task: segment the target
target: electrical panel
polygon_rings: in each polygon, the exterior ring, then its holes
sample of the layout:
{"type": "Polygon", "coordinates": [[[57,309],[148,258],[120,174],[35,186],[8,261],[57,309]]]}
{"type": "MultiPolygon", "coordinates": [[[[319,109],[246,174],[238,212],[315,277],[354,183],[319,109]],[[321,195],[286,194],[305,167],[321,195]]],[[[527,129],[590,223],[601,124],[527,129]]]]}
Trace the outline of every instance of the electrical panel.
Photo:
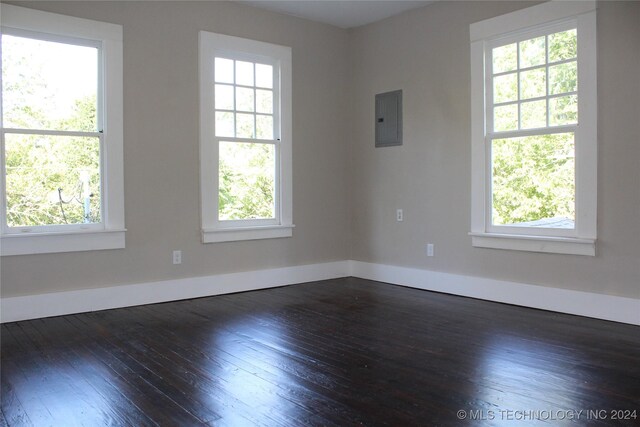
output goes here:
{"type": "Polygon", "coordinates": [[[390,92],[383,93],[375,95],[375,147],[381,147],[402,145],[402,89],[390,92]]]}

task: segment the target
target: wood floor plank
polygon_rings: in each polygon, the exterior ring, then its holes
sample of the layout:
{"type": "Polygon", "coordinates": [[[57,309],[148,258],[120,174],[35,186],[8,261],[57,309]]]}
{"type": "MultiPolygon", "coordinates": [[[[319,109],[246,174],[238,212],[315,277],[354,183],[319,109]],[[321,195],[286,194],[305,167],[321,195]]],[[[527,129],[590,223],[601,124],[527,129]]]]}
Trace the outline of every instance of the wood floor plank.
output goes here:
{"type": "MultiPolygon", "coordinates": [[[[611,426],[640,425],[640,328],[632,326],[417,290],[352,277],[235,294],[5,324],[0,327],[1,385],[0,426],[46,425],[225,426],[376,426],[469,425],[458,420],[458,410],[483,414],[520,410],[636,410],[636,418],[617,421],[606,419],[554,420],[530,419],[526,425],[576,425],[611,426]]],[[[503,425],[505,420],[497,418],[477,425],[503,425]]]]}
{"type": "Polygon", "coordinates": [[[152,426],[157,425],[116,387],[109,380],[108,370],[101,365],[93,363],[78,353],[78,347],[88,341],[86,337],[80,337],[76,334],[74,338],[69,334],[75,330],[64,316],[31,322],[35,330],[41,334],[43,340],[50,342],[53,350],[49,352],[55,362],[60,368],[68,383],[73,384],[76,393],[92,406],[92,412],[100,416],[104,424],[121,425],[152,426]],[[61,341],[73,342],[73,345],[60,344],[60,336],[65,338],[61,341]],[[69,335],[65,337],[65,330],[69,335]]]}
{"type": "MultiPolygon", "coordinates": [[[[241,340],[234,340],[230,343],[222,342],[221,337],[222,331],[218,330],[215,343],[208,341],[209,336],[203,336],[193,333],[189,335],[188,341],[183,340],[181,336],[169,330],[164,331],[177,346],[176,351],[191,356],[189,363],[201,366],[212,367],[211,374],[218,380],[223,380],[236,399],[240,400],[268,418],[273,420],[279,424],[288,425],[314,425],[310,420],[314,419],[314,412],[312,394],[304,385],[290,379],[283,375],[275,375],[267,374],[259,368],[242,357],[242,347],[241,340]],[[208,349],[206,354],[198,349],[208,349]],[[299,398],[304,395],[304,399],[299,398]]],[[[327,420],[324,425],[332,425],[327,420]]]]}
{"type": "Polygon", "coordinates": [[[29,426],[33,425],[22,404],[17,396],[11,379],[12,373],[4,362],[0,368],[0,378],[1,388],[0,388],[2,417],[7,424],[29,426]]]}
{"type": "Polygon", "coordinates": [[[154,418],[159,418],[161,424],[166,422],[181,425],[204,425],[206,420],[201,419],[184,408],[170,396],[150,382],[148,376],[140,375],[139,367],[134,363],[129,360],[121,360],[119,356],[109,347],[101,343],[96,343],[88,347],[89,352],[104,364],[112,368],[115,374],[119,376],[127,382],[127,387],[134,389],[135,397],[136,401],[143,400],[152,407],[151,413],[154,414],[154,418]]]}
{"type": "MultiPolygon", "coordinates": [[[[141,337],[139,344],[146,347],[148,351],[154,353],[153,359],[165,359],[171,364],[174,374],[191,383],[191,387],[210,398],[210,403],[221,416],[221,420],[217,420],[215,424],[240,425],[250,424],[255,425],[277,425],[281,424],[264,413],[260,413],[254,400],[247,402],[241,400],[242,396],[237,396],[232,388],[227,387],[228,379],[216,372],[220,365],[213,358],[199,359],[195,363],[193,358],[184,357],[186,346],[180,345],[174,346],[175,340],[169,346],[167,342],[158,342],[148,337],[141,337]],[[215,364],[216,368],[210,369],[215,364]]],[[[265,386],[254,387],[259,378],[250,377],[246,385],[253,384],[253,388],[260,389],[265,386]]],[[[239,370],[235,366],[233,370],[239,370]]],[[[239,377],[237,381],[242,381],[239,377]]]]}
{"type": "MultiPolygon", "coordinates": [[[[71,425],[121,425],[125,420],[118,416],[110,403],[103,400],[84,379],[77,375],[74,369],[65,361],[59,348],[52,348],[46,351],[30,352],[19,361],[21,365],[29,363],[29,369],[22,369],[24,379],[20,393],[36,393],[39,398],[57,423],[71,425]]],[[[46,340],[39,336],[35,326],[38,321],[20,324],[22,331],[43,349],[46,344],[46,340]]]]}
{"type": "MultiPolygon", "coordinates": [[[[328,398],[325,390],[318,391],[312,383],[302,380],[291,373],[268,364],[264,364],[260,359],[252,357],[243,344],[236,336],[219,332],[216,337],[217,344],[213,346],[203,341],[207,338],[194,335],[189,336],[189,342],[182,341],[179,336],[171,335],[171,340],[178,346],[177,350],[184,349],[184,353],[193,355],[199,353],[193,350],[200,346],[208,348],[215,356],[209,361],[214,362],[218,374],[228,381],[234,383],[254,383],[258,380],[266,382],[260,387],[266,387],[271,395],[279,400],[278,405],[284,404],[283,400],[299,405],[301,410],[311,411],[311,413],[319,411],[326,415],[323,425],[331,425],[331,414],[342,413],[346,415],[339,418],[343,423],[348,417],[347,408],[334,400],[328,398]],[[194,349],[188,346],[195,345],[194,349]]],[[[197,365],[202,365],[207,363],[197,359],[188,362],[197,365]]],[[[310,414],[305,412],[305,419],[311,419],[310,414]]],[[[301,421],[299,412],[294,420],[301,421]]],[[[256,401],[253,397],[249,402],[255,405],[256,401]]],[[[270,406],[278,408],[270,400],[270,406]]],[[[283,421],[292,422],[293,420],[289,419],[283,421]]],[[[172,334],[169,330],[166,334],[172,334]]]]}

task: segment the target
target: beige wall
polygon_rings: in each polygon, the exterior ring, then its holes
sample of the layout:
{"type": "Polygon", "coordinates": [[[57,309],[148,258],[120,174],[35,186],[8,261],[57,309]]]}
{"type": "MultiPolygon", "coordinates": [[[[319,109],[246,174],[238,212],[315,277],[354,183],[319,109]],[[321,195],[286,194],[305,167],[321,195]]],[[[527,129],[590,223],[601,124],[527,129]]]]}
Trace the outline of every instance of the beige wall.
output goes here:
{"type": "Polygon", "coordinates": [[[296,265],[347,259],[421,268],[614,295],[640,298],[640,84],[635,70],[640,69],[640,2],[601,3],[598,20],[599,40],[599,240],[597,257],[554,255],[472,248],[469,236],[470,174],[469,23],[528,6],[521,2],[440,2],[351,32],[233,4],[214,2],[144,2],[20,3],[31,7],[124,25],[125,143],[125,187],[127,246],[124,250],[8,257],[1,258],[2,297],[296,265]],[[197,87],[197,31],[201,29],[292,46],[294,78],[294,238],[204,245],[199,240],[197,87]],[[373,149],[373,98],[375,93],[404,89],[404,146],[373,149]],[[183,265],[171,265],[171,250],[183,249],[183,265]],[[436,257],[426,258],[423,245],[435,242],[436,257]],[[405,221],[395,222],[395,208],[404,208],[405,221]]]}
{"type": "Polygon", "coordinates": [[[349,244],[348,215],[347,135],[348,51],[348,34],[344,30],[239,5],[219,2],[109,2],[13,3],[44,10],[120,24],[124,26],[124,117],[126,249],[105,251],[1,257],[2,297],[216,274],[348,259],[349,244]],[[293,124],[294,234],[293,238],[201,245],[199,231],[198,135],[198,30],[205,30],[291,46],[293,50],[293,124]],[[183,249],[183,264],[172,266],[172,249],[183,249]]]}
{"type": "Polygon", "coordinates": [[[352,192],[352,259],[363,261],[412,267],[613,295],[640,298],[640,85],[637,72],[640,68],[640,2],[602,2],[598,14],[599,172],[597,257],[547,254],[472,248],[468,234],[470,221],[470,89],[469,24],[528,6],[521,2],[439,2],[421,9],[352,31],[352,71],[354,75],[353,99],[352,192]],[[404,143],[403,147],[373,148],[373,94],[396,89],[404,90],[404,143]],[[435,243],[435,258],[426,258],[424,246],[428,242],[435,243]],[[404,223],[395,222],[395,208],[404,208],[404,223]]]}

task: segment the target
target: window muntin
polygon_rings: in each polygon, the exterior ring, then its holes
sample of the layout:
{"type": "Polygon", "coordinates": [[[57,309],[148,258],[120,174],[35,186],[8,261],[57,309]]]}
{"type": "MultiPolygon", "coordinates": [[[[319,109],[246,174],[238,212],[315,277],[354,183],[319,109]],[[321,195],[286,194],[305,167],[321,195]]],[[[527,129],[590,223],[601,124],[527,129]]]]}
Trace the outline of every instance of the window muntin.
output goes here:
{"type": "Polygon", "coordinates": [[[217,137],[230,137],[267,140],[273,140],[278,131],[276,127],[278,123],[274,118],[274,113],[277,109],[278,92],[273,83],[276,69],[273,65],[216,57],[214,74],[215,86],[215,124],[217,137]]]}
{"type": "Polygon", "coordinates": [[[539,36],[528,38],[505,44],[499,42],[487,52],[488,73],[491,77],[488,106],[493,120],[488,120],[489,133],[577,124],[577,32],[575,27],[539,36]]]}
{"type": "MultiPolygon", "coordinates": [[[[595,256],[597,229],[597,72],[596,26],[597,2],[585,0],[580,2],[547,2],[470,24],[471,102],[471,239],[473,247],[595,256]],[[543,217],[543,221],[506,220],[503,212],[497,209],[495,225],[493,208],[494,186],[509,188],[511,178],[521,176],[533,181],[525,172],[516,175],[493,173],[493,162],[507,162],[507,166],[516,166],[539,155],[531,150],[536,144],[552,154],[545,156],[547,168],[537,172],[546,178],[536,177],[535,185],[550,180],[559,180],[573,193],[575,221],[573,225],[543,217]],[[544,97],[540,85],[535,84],[513,90],[507,85],[501,102],[494,103],[494,76],[515,74],[519,86],[520,74],[536,69],[523,78],[544,72],[544,97]],[[549,82],[557,78],[558,73],[573,73],[573,64],[560,68],[560,64],[575,62],[577,73],[573,94],[573,83],[557,88],[549,82]],[[561,42],[562,37],[555,34],[574,29],[577,36],[575,44],[561,42]],[[579,116],[568,115],[563,109],[573,101],[573,95],[577,100],[579,116]],[[510,151],[517,148],[527,155],[520,158],[509,155],[510,151]],[[531,52],[531,58],[519,61],[520,52],[531,52]],[[524,126],[520,123],[523,104],[526,114],[524,126]],[[562,179],[573,168],[573,179],[562,179]],[[494,129],[494,117],[501,124],[494,129]],[[559,101],[564,96],[566,105],[559,101]],[[580,123],[569,123],[576,118],[580,123]]],[[[570,204],[565,204],[565,211],[570,211],[570,204]]]]}
{"type": "Polygon", "coordinates": [[[214,57],[214,90],[215,136],[218,146],[218,221],[224,226],[232,226],[247,222],[262,223],[274,223],[278,222],[277,165],[279,139],[279,108],[278,61],[257,60],[245,55],[240,58],[229,55],[214,57]]]}
{"type": "Polygon", "coordinates": [[[5,232],[48,231],[102,227],[102,199],[101,148],[103,144],[101,96],[100,83],[101,43],[97,41],[85,41],[57,36],[52,36],[3,28],[2,39],[2,134],[4,194],[3,215],[5,232]]]}
{"type": "Polygon", "coordinates": [[[513,232],[524,234],[573,235],[575,227],[575,138],[578,120],[577,32],[575,22],[569,22],[508,39],[494,40],[486,51],[487,76],[487,127],[489,186],[486,218],[488,231],[513,232]]]}
{"type": "Polygon", "coordinates": [[[253,40],[201,31],[199,35],[200,109],[200,187],[202,238],[204,243],[273,238],[290,237],[294,226],[292,222],[292,75],[291,48],[253,40]]]}

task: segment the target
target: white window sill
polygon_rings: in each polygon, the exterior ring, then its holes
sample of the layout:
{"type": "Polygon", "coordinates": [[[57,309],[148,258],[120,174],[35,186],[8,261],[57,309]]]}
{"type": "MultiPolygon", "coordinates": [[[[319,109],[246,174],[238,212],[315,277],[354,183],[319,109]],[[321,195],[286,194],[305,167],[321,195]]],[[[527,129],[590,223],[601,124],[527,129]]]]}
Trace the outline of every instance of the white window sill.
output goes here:
{"type": "Polygon", "coordinates": [[[202,243],[211,243],[235,241],[265,239],[291,237],[294,225],[274,225],[272,226],[257,226],[237,228],[229,228],[207,229],[202,229],[202,243]]]}
{"type": "Polygon", "coordinates": [[[84,251],[114,249],[125,248],[125,229],[111,229],[107,230],[74,232],[59,232],[37,233],[13,234],[7,234],[0,236],[0,255],[5,256],[49,253],[54,253],[84,251]]]}
{"type": "Polygon", "coordinates": [[[595,239],[589,239],[558,237],[535,236],[523,235],[514,235],[490,233],[470,232],[469,234],[472,238],[472,246],[477,247],[512,250],[536,252],[580,255],[595,256],[595,239]]]}

